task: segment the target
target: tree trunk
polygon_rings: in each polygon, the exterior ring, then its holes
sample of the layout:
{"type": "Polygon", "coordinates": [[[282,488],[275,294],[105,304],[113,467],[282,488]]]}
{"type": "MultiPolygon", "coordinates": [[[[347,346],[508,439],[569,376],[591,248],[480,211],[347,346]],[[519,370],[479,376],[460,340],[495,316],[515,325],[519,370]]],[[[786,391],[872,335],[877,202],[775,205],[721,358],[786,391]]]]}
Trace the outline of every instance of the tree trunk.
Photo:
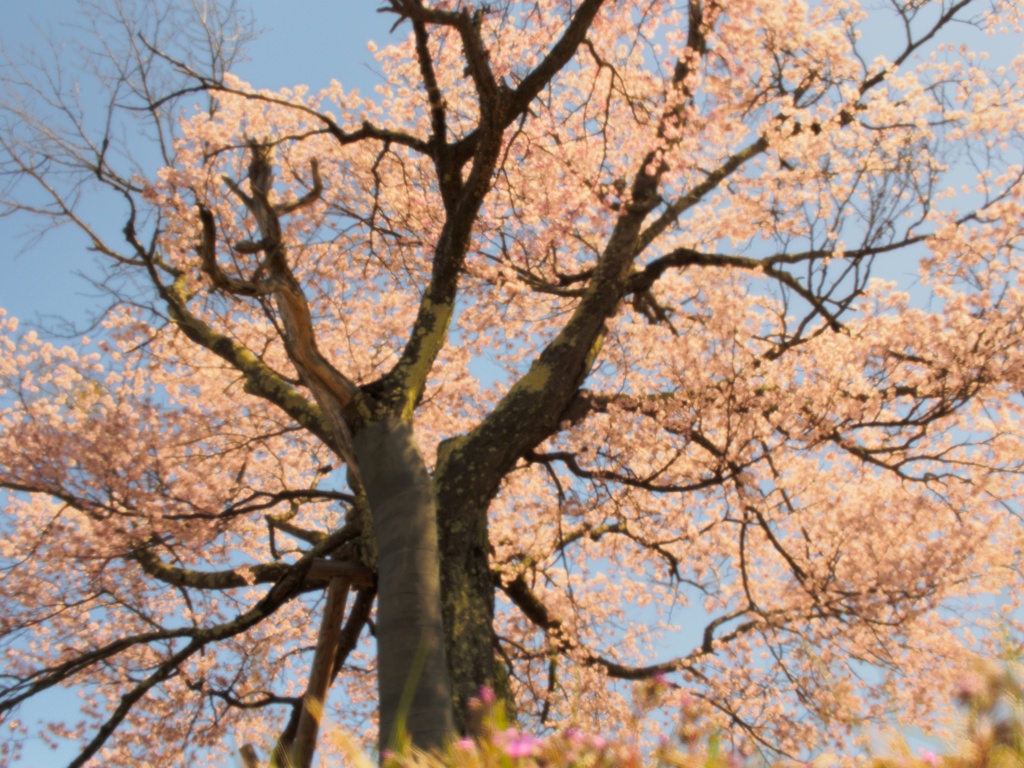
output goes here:
{"type": "Polygon", "coordinates": [[[440,512],[440,526],[442,606],[456,723],[460,731],[465,731],[468,699],[479,694],[482,685],[489,686],[503,696],[507,693],[501,668],[496,663],[494,641],[494,587],[489,564],[486,508],[453,509],[442,506],[440,512]]]}
{"type": "Polygon", "coordinates": [[[493,579],[489,562],[490,548],[488,525],[488,508],[499,486],[468,457],[457,439],[442,445],[434,480],[437,495],[443,617],[446,635],[446,645],[456,722],[459,731],[466,732],[469,699],[479,695],[481,686],[490,686],[506,703],[509,714],[513,711],[506,670],[497,658],[493,625],[495,609],[493,579]]]}
{"type": "Polygon", "coordinates": [[[453,732],[452,704],[445,653],[445,635],[442,621],[436,508],[432,482],[409,423],[390,416],[363,427],[353,439],[354,449],[371,512],[377,548],[378,578],[377,636],[381,750],[389,746],[401,725],[419,748],[440,747],[453,732]]]}

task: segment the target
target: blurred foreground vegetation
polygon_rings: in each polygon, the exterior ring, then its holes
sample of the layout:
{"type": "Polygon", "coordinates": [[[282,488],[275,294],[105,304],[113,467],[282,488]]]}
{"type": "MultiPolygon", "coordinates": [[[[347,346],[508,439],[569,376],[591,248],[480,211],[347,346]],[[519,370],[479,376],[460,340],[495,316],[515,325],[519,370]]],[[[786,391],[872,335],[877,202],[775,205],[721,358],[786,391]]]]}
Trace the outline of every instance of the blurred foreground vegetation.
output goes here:
{"type": "MultiPolygon", "coordinates": [[[[722,735],[704,726],[703,701],[684,698],[672,736],[665,736],[651,749],[642,749],[636,744],[620,743],[571,727],[540,738],[521,731],[507,719],[502,703],[486,688],[473,705],[479,737],[455,740],[442,753],[426,753],[412,748],[399,737],[394,750],[384,753],[383,768],[744,768],[769,765],[773,768],[823,767],[837,765],[854,765],[869,768],[1024,768],[1024,707],[1022,703],[1024,666],[1017,662],[978,662],[960,681],[955,696],[962,710],[956,726],[959,735],[942,749],[914,748],[900,735],[891,740],[886,753],[845,758],[829,753],[805,762],[767,757],[744,743],[727,745],[722,735]]],[[[344,756],[342,764],[356,768],[375,768],[378,762],[365,754],[351,736],[336,729],[325,734],[331,748],[344,756]]],[[[667,684],[657,679],[637,685],[638,720],[656,706],[667,684]]]]}

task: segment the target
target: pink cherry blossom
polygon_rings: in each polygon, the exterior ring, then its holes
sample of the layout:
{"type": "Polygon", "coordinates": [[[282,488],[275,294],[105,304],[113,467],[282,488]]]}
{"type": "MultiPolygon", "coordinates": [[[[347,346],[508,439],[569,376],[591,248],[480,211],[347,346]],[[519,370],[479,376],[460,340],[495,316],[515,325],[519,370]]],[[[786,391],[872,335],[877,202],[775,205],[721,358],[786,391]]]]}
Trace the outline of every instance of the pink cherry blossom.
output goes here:
{"type": "MultiPolygon", "coordinates": [[[[402,724],[414,746],[446,745],[489,713],[515,713],[517,727],[496,726],[508,758],[536,757],[543,727],[584,752],[636,737],[638,702],[656,709],[685,746],[733,728],[786,755],[839,746],[895,713],[926,728],[977,687],[957,674],[997,636],[1021,632],[1024,474],[1024,173],[1018,155],[1024,115],[1024,60],[997,53],[1017,47],[1021,10],[1010,2],[949,3],[920,14],[917,3],[617,0],[382,3],[396,30],[375,47],[374,86],[357,91],[344,71],[325,87],[268,88],[229,71],[241,32],[217,16],[96,14],[102,38],[53,48],[75,58],[13,65],[4,80],[0,215],[36,231],[70,227],[99,262],[88,278],[107,288],[88,338],[37,330],[0,310],[0,593],[0,718],[51,689],[81,693],[81,714],[36,725],[18,719],[10,753],[29,728],[72,743],[84,764],[228,764],[230,744],[251,744],[265,763],[291,716],[314,744],[320,707],[380,745],[402,724]],[[408,685],[418,716],[403,720],[408,685]]],[[[322,763],[341,762],[341,748],[324,741],[322,763]]]]}

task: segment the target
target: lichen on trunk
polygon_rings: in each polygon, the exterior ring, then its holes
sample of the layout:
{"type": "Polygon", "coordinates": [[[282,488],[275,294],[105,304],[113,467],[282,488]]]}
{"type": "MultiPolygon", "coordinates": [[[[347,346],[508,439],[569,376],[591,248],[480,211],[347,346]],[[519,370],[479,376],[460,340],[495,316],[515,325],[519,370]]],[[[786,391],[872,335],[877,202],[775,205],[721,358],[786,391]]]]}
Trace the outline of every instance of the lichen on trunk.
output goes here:
{"type": "Polygon", "coordinates": [[[495,607],[493,574],[491,569],[488,510],[500,484],[500,477],[477,462],[473,451],[464,451],[463,438],[453,438],[440,445],[434,479],[438,505],[438,521],[441,570],[442,603],[451,686],[457,729],[465,733],[470,726],[468,712],[470,699],[479,695],[481,686],[489,686],[506,702],[507,712],[512,715],[514,706],[508,684],[508,673],[498,656],[494,628],[495,607]]]}
{"type": "Polygon", "coordinates": [[[446,632],[446,642],[455,715],[459,731],[466,728],[466,715],[469,699],[479,694],[482,684],[497,689],[503,676],[497,668],[494,643],[494,590],[488,558],[486,506],[479,508],[454,510],[441,507],[439,528],[441,556],[442,607],[446,632]]]}

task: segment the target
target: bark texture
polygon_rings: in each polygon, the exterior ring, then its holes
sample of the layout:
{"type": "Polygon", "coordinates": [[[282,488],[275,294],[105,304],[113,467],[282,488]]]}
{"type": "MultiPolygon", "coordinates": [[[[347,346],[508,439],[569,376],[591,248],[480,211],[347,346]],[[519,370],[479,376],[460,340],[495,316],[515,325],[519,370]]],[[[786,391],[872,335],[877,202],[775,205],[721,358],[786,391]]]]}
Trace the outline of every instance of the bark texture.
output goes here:
{"type": "Polygon", "coordinates": [[[443,600],[442,606],[446,633],[453,700],[459,730],[465,730],[465,717],[469,698],[478,695],[482,684],[498,690],[499,671],[494,651],[494,588],[488,561],[486,511],[480,514],[474,510],[468,515],[442,515],[440,534],[443,566],[441,576],[443,600]]]}
{"type": "Polygon", "coordinates": [[[494,627],[495,595],[489,556],[488,508],[497,490],[493,477],[481,471],[479,465],[462,450],[460,438],[442,444],[434,479],[438,506],[438,526],[441,563],[442,604],[451,685],[457,730],[465,732],[468,726],[467,715],[469,698],[478,696],[482,685],[491,687],[512,707],[504,668],[496,654],[494,627]]]}
{"type": "Polygon", "coordinates": [[[378,678],[380,705],[380,744],[383,749],[392,741],[398,726],[404,726],[414,744],[422,748],[440,747],[453,731],[453,717],[448,679],[441,605],[436,507],[432,482],[409,423],[392,416],[369,424],[354,437],[354,448],[370,508],[377,547],[379,576],[377,634],[379,667],[378,678]]]}

